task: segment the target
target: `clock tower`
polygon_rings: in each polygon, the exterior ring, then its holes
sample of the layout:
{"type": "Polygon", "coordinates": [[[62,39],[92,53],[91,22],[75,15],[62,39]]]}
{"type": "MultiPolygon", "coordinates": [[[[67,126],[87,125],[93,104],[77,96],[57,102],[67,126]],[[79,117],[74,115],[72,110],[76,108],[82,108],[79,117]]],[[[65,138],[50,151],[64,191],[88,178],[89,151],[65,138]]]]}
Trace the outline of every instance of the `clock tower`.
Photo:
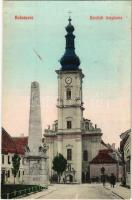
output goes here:
{"type": "Polygon", "coordinates": [[[75,37],[73,34],[74,28],[72,24],[71,23],[71,18],[69,18],[69,23],[67,27],[66,26],[67,35],[65,36],[66,40],[66,45],[65,52],[60,61],[61,66],[62,66],[60,70],[56,70],[56,71],[58,75],[58,97],[57,101],[58,115],[58,133],[69,133],[74,132],[75,134],[81,132],[81,126],[83,118],[83,113],[84,107],[83,109],[82,90],[82,80],[84,76],[81,69],[79,69],[80,61],[78,57],[75,53],[75,48],[74,41],[75,37]]]}
{"type": "Polygon", "coordinates": [[[57,101],[58,117],[58,127],[57,136],[58,140],[57,143],[58,149],[58,153],[62,153],[67,159],[69,164],[74,168],[76,172],[76,176],[74,176],[77,182],[81,182],[82,160],[82,154],[79,152],[82,152],[82,129],[83,113],[84,107],[83,109],[82,88],[82,80],[84,76],[81,69],[79,67],[80,63],[80,59],[79,58],[75,53],[75,48],[74,41],[75,37],[73,33],[74,29],[74,27],[71,23],[71,19],[69,16],[69,22],[66,28],[67,33],[65,37],[66,39],[66,43],[65,52],[61,59],[60,58],[61,69],[55,71],[58,75],[58,97],[57,101]],[[67,158],[71,153],[71,157],[67,158]]]}

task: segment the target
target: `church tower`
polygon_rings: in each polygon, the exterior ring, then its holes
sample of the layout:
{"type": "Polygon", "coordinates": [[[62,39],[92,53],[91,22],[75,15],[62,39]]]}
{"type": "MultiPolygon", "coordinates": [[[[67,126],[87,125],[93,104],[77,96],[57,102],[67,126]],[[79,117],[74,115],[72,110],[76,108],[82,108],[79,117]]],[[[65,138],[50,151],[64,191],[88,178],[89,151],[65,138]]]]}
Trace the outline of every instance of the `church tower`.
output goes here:
{"type": "Polygon", "coordinates": [[[74,31],[74,27],[71,23],[71,18],[68,19],[69,23],[66,28],[67,33],[65,37],[66,39],[66,43],[65,52],[60,61],[61,66],[61,70],[55,70],[58,75],[58,98],[57,102],[58,116],[58,134],[57,132],[58,140],[58,152],[64,154],[62,155],[67,154],[66,157],[68,161],[69,158],[69,163],[73,166],[77,174],[76,175],[77,182],[81,182],[81,171],[82,165],[81,167],[82,157],[81,153],[82,151],[82,138],[81,134],[82,130],[83,112],[84,108],[83,109],[82,90],[82,80],[84,76],[81,69],[79,69],[80,62],[79,58],[75,53],[75,46],[74,42],[75,36],[73,33],[74,31]]]}
{"type": "Polygon", "coordinates": [[[71,23],[71,18],[69,18],[69,23],[67,27],[66,26],[67,35],[65,36],[66,40],[66,43],[65,52],[63,56],[60,61],[61,67],[62,65],[61,69],[56,71],[58,75],[58,102],[57,106],[58,110],[58,132],[61,133],[69,133],[73,132],[77,133],[81,132],[81,124],[83,115],[83,111],[82,92],[82,80],[84,76],[81,69],[79,69],[80,61],[78,57],[75,53],[75,48],[74,41],[75,37],[73,34],[74,28],[72,24],[71,23]]]}

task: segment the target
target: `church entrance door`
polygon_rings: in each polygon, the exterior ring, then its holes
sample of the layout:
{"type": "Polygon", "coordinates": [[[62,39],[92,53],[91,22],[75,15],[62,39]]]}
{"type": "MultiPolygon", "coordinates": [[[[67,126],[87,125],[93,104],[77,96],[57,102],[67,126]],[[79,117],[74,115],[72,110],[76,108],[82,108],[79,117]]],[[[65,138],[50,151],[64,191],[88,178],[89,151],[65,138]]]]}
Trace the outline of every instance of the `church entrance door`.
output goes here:
{"type": "Polygon", "coordinates": [[[69,181],[72,182],[73,182],[73,176],[71,175],[69,175],[69,181]]]}

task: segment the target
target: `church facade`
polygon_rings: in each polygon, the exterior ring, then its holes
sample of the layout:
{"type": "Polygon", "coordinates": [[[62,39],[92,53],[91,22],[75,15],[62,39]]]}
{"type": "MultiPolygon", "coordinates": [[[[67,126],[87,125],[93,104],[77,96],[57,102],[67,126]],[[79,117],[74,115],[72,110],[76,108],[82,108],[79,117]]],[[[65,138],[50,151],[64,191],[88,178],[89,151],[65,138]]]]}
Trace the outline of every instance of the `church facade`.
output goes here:
{"type": "Polygon", "coordinates": [[[74,31],[74,27],[71,23],[71,18],[69,18],[69,22],[66,28],[67,33],[65,37],[66,39],[66,43],[65,52],[60,61],[61,67],[60,69],[56,71],[58,79],[58,96],[57,103],[58,119],[54,123],[51,129],[46,129],[44,135],[46,142],[49,147],[47,154],[49,158],[49,174],[51,178],[55,172],[52,169],[52,162],[57,153],[61,153],[67,160],[68,164],[67,169],[63,175],[66,181],[72,182],[76,182],[81,183],[84,176],[87,181],[90,179],[90,161],[98,154],[99,150],[107,148],[102,142],[102,133],[100,128],[97,128],[97,125],[93,125],[89,119],[85,119],[83,116],[84,107],[83,106],[83,86],[82,86],[84,75],[81,68],[79,68],[80,62],[79,58],[75,52],[75,45],[74,41],[75,37],[73,33],[74,31]]]}

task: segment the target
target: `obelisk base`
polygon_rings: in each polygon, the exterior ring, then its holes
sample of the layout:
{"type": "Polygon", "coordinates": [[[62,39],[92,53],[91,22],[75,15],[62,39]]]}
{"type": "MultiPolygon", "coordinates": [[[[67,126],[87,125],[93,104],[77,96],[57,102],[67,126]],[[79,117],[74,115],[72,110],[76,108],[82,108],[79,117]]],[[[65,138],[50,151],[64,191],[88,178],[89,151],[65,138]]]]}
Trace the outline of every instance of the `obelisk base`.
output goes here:
{"type": "Polygon", "coordinates": [[[47,158],[46,157],[38,156],[25,156],[24,159],[25,164],[25,168],[24,173],[25,171],[24,178],[24,183],[30,185],[39,185],[44,186],[48,184],[49,183],[48,178],[47,160],[47,158]]]}

